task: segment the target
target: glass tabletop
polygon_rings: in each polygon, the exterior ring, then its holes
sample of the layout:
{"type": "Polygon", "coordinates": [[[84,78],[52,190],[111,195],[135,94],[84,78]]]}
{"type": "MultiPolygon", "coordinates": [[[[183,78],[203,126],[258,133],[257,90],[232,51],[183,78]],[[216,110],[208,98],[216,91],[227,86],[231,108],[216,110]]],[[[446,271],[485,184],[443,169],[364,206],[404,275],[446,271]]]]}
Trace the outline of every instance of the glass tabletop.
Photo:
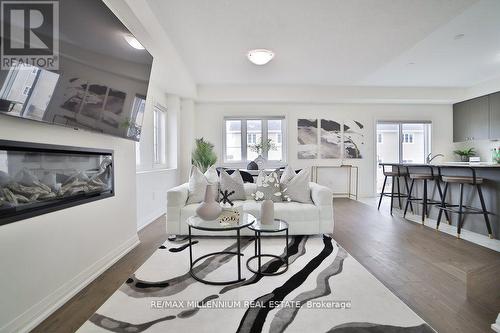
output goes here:
{"type": "Polygon", "coordinates": [[[209,231],[225,231],[241,229],[249,226],[253,224],[256,220],[254,216],[248,213],[243,212],[240,219],[239,223],[222,223],[216,220],[208,221],[204,220],[197,216],[192,216],[187,219],[187,224],[195,229],[209,231]]]}
{"type": "Polygon", "coordinates": [[[285,220],[276,219],[270,224],[262,224],[260,220],[257,220],[256,222],[249,226],[249,229],[256,231],[265,232],[275,232],[284,231],[288,228],[288,224],[285,220]]]}

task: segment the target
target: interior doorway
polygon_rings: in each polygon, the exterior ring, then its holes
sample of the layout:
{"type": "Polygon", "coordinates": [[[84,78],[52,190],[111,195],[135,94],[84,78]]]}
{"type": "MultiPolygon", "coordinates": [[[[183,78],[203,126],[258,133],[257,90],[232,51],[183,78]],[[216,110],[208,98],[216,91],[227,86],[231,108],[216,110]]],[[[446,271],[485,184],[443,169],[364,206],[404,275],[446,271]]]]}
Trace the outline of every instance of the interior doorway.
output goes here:
{"type": "MultiPolygon", "coordinates": [[[[377,158],[377,193],[381,193],[384,177],[379,163],[425,163],[428,155],[431,153],[431,139],[432,125],[430,121],[417,121],[413,122],[393,121],[379,121],[376,126],[377,158]]],[[[387,181],[387,189],[392,186],[390,177],[387,181]]]]}

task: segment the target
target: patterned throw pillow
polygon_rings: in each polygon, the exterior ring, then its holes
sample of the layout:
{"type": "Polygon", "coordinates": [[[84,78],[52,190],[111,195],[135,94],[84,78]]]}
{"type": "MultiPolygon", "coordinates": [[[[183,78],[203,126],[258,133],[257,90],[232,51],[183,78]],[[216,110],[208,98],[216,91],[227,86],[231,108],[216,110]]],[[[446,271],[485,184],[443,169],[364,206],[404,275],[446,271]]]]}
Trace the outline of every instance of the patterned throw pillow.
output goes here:
{"type": "Polygon", "coordinates": [[[285,184],[281,184],[283,199],[285,201],[291,202],[292,201],[303,203],[312,203],[311,195],[310,190],[309,183],[310,179],[310,175],[309,170],[302,170],[290,180],[285,184]]]}
{"type": "Polygon", "coordinates": [[[278,176],[276,172],[272,172],[269,174],[267,174],[263,171],[261,171],[258,176],[256,183],[257,187],[256,192],[252,194],[252,195],[256,201],[271,200],[275,202],[282,202],[282,196],[281,189],[278,176]]]}
{"type": "Polygon", "coordinates": [[[220,191],[224,192],[225,191],[231,192],[234,191],[234,193],[228,197],[231,201],[238,200],[246,200],[246,196],[244,187],[244,183],[239,170],[235,170],[230,176],[225,170],[221,170],[220,177],[220,191]]]}

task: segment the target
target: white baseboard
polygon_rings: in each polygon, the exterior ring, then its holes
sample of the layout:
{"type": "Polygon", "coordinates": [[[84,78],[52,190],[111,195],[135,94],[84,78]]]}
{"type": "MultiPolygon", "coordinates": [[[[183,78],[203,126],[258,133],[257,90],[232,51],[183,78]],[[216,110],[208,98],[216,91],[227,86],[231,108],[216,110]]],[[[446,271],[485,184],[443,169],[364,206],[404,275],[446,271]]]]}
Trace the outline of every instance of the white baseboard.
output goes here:
{"type": "Polygon", "coordinates": [[[147,215],[146,217],[138,219],[138,220],[140,223],[140,225],[138,225],[138,231],[142,230],[145,227],[160,217],[166,214],[166,208],[162,208],[152,213],[147,215]]]}
{"type": "Polygon", "coordinates": [[[135,235],[120,246],[106,255],[49,295],[4,326],[0,328],[0,332],[28,332],[34,328],[85,287],[115,263],[139,244],[139,240],[137,235],[135,235]]]}

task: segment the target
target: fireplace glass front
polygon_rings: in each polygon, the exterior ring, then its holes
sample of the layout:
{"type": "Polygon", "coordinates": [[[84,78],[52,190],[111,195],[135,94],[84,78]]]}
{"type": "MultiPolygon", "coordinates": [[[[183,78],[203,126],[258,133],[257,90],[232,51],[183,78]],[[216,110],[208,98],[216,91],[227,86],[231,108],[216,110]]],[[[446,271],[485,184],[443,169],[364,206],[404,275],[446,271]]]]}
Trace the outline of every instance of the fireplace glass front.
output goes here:
{"type": "Polygon", "coordinates": [[[114,192],[113,179],[113,155],[112,151],[87,150],[78,148],[6,141],[1,141],[0,146],[0,225],[61,209],[112,196],[114,192]]]}

